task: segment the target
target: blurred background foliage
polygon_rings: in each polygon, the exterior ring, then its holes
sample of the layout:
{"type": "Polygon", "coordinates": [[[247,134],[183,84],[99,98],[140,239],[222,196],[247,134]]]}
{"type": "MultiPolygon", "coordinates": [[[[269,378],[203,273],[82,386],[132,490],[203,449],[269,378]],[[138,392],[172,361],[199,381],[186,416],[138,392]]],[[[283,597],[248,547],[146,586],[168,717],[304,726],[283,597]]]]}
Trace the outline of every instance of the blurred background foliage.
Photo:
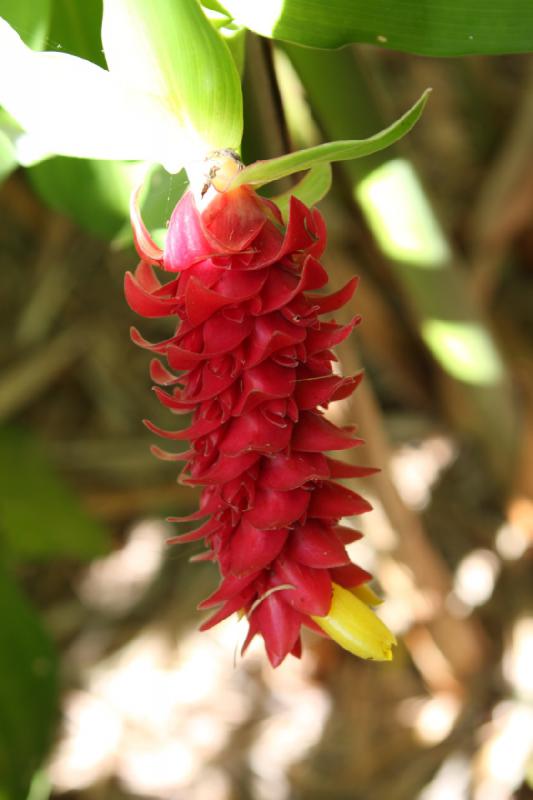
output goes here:
{"type": "MultiPolygon", "coordinates": [[[[194,550],[164,548],[170,527],[159,519],[194,509],[195,494],[176,485],[173,467],[151,458],[141,417],[168,426],[167,414],[150,397],[146,354],[130,345],[126,329],[135,322],[122,297],[122,275],[135,261],[128,221],[129,191],[144,176],[143,214],[159,241],[186,180],[140,164],[49,158],[23,170],[16,163],[7,115],[0,116],[1,365],[0,404],[0,799],[39,800],[66,794],[81,800],[117,798],[412,800],[525,800],[533,795],[533,613],[531,571],[533,531],[533,60],[522,53],[533,50],[533,12],[529,0],[484,4],[477,0],[362,4],[339,0],[326,4],[297,0],[275,3],[205,2],[241,66],[244,49],[245,161],[271,157],[327,139],[363,138],[399,116],[428,85],[435,89],[424,117],[407,140],[389,151],[336,168],[332,193],[320,204],[331,230],[326,262],[335,289],[356,273],[362,278],[356,305],[365,322],[341,354],[346,373],[364,365],[368,377],[352,402],[331,409],[339,419],[357,421],[367,442],[363,459],[384,468],[365,488],[376,509],[363,525],[367,544],[357,544],[357,559],[373,570],[384,593],[383,615],[402,640],[393,666],[366,664],[311,636],[305,658],[271,672],[258,648],[244,662],[234,656],[243,633],[237,625],[199,636],[196,604],[216,579],[209,566],[187,564],[194,550]],[[300,45],[331,47],[359,41],[341,50],[314,50],[300,45]]],[[[71,52],[102,65],[100,0],[0,0],[0,11],[32,47],[71,52]]],[[[148,338],[169,332],[167,320],[142,325],[148,338]]]]}

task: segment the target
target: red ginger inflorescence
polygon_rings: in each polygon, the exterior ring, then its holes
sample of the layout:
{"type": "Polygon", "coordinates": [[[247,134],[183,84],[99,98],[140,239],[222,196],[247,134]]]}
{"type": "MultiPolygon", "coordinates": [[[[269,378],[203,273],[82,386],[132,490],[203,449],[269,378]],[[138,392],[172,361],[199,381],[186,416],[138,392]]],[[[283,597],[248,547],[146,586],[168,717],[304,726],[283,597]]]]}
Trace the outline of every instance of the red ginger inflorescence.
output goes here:
{"type": "Polygon", "coordinates": [[[135,207],[132,216],[137,249],[142,259],[134,275],[126,274],[126,297],[131,308],[144,317],[178,316],[176,333],[168,340],[152,345],[133,330],[134,342],[166,358],[169,369],[158,359],[152,360],[151,374],[159,400],[176,413],[192,412],[192,424],[182,431],[164,431],[147,422],[149,430],[172,441],[190,440],[190,448],[176,455],[152,448],[161,458],[184,462],[180,482],[203,487],[199,511],[180,521],[208,518],[199,528],[170,540],[177,543],[204,540],[207,550],[201,557],[218,563],[222,579],[218,589],[199,606],[217,609],[201,628],[209,628],[235,612],[244,612],[250,624],[244,650],[256,633],[262,634],[272,666],[280,664],[287,654],[301,655],[301,625],[323,632],[313,619],[329,614],[335,583],[350,590],[367,582],[371,575],[351,562],[345,548],[361,534],[338,524],[341,517],[361,514],[372,508],[364,498],[336,482],[340,478],[362,477],[376,471],[370,468],[350,466],[324,454],[360,445],[351,428],[338,428],[323,416],[329,402],[350,396],[361,377],[340,377],[332,371],[333,348],[348,336],[360,318],[343,326],[319,317],[347,304],[356,289],[356,278],[333,294],[310,293],[325,286],[328,277],[319,260],[326,246],[326,229],[320,213],[292,197],[286,226],[277,207],[245,185],[216,195],[202,213],[188,191],[172,213],[164,253],[152,242],[135,207]],[[178,275],[163,285],[155,275],[154,266],[178,275]]]}

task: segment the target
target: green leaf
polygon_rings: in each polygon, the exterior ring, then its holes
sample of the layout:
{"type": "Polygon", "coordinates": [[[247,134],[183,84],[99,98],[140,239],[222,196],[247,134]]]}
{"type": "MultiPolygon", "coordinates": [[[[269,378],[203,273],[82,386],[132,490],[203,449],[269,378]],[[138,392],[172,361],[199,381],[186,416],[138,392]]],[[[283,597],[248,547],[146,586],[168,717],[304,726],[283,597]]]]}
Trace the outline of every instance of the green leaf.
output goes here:
{"type": "Polygon", "coordinates": [[[37,53],[26,47],[13,28],[0,18],[0,102],[32,139],[32,151],[95,159],[169,161],[174,163],[184,138],[179,122],[153,95],[147,95],[124,83],[96,65],[83,59],[65,53],[51,52],[37,53]]]}
{"type": "Polygon", "coordinates": [[[208,21],[196,0],[181,0],[175,3],[164,0],[105,0],[102,30],[102,39],[109,69],[117,76],[137,89],[156,95],[176,118],[180,119],[191,135],[190,152],[185,154],[185,159],[202,157],[211,150],[225,148],[239,149],[242,133],[242,99],[239,76],[227,46],[208,21]]]}
{"type": "Polygon", "coordinates": [[[55,557],[92,558],[105,552],[108,548],[108,536],[106,530],[85,512],[75,494],[55,471],[38,442],[29,433],[13,428],[1,428],[0,433],[0,484],[2,488],[0,495],[0,540],[4,543],[8,556],[13,556],[15,560],[30,559],[49,559],[55,557]]]}
{"type": "Polygon", "coordinates": [[[240,78],[242,78],[245,64],[246,36],[246,28],[240,26],[228,25],[218,29],[220,34],[226,43],[233,59],[240,78]]]}
{"type": "Polygon", "coordinates": [[[204,12],[212,25],[223,38],[228,46],[237,68],[238,73],[242,77],[244,68],[246,33],[246,28],[235,23],[217,0],[202,0],[202,5],[204,12]]]}
{"type": "Polygon", "coordinates": [[[274,0],[224,0],[223,5],[237,22],[260,34],[276,39],[319,48],[336,48],[352,42],[366,42],[390,49],[435,56],[452,56],[474,54],[495,54],[528,52],[533,50],[533,5],[530,0],[455,0],[371,0],[274,0]]]}
{"type": "MultiPolygon", "coordinates": [[[[50,0],[0,0],[0,17],[4,18],[14,27],[25,42],[32,47],[41,47],[44,43],[48,31],[50,15],[50,0]]],[[[18,165],[16,149],[13,143],[13,137],[12,124],[4,110],[0,109],[0,182],[4,180],[18,165]]]]}
{"type": "Polygon", "coordinates": [[[310,168],[317,164],[361,158],[384,149],[398,140],[412,128],[419,118],[427,101],[430,90],[426,90],[412,108],[390,126],[375,135],[363,140],[354,140],[329,142],[266,161],[259,161],[244,168],[235,179],[233,186],[245,184],[261,185],[310,168]]]}
{"type": "Polygon", "coordinates": [[[51,17],[49,35],[50,45],[49,49],[59,46],[64,51],[91,61],[101,67],[106,67],[103,53],[100,33],[103,9],[102,0],[94,0],[79,2],[79,0],[54,0],[51,17]]]}
{"type": "MultiPolygon", "coordinates": [[[[83,160],[65,157],[57,157],[40,163],[28,170],[28,175],[34,188],[48,206],[68,216],[90,232],[106,239],[112,239],[129,217],[129,199],[131,192],[141,179],[141,169],[138,165],[115,161],[83,160]],[[84,186],[84,192],[79,191],[80,186],[84,186]]],[[[100,66],[105,66],[100,35],[102,15],[102,1],[96,0],[91,2],[77,3],[72,0],[54,0],[50,24],[50,43],[61,43],[62,51],[87,59],[100,66]]]]}
{"type": "Polygon", "coordinates": [[[313,166],[299,182],[293,187],[285,192],[268,198],[278,206],[284,218],[287,218],[291,195],[296,197],[308,206],[316,205],[328,192],[331,186],[332,178],[332,171],[329,163],[320,163],[313,166]]]}
{"type": "MultiPolygon", "coordinates": [[[[66,46],[90,57],[91,61],[66,53],[54,52],[37,53],[28,48],[10,25],[0,17],[0,103],[28,134],[17,157],[24,163],[25,152],[110,160],[144,160],[162,164],[172,173],[178,172],[182,165],[190,162],[200,168],[205,155],[213,149],[239,148],[242,132],[242,102],[239,75],[227,45],[203,14],[196,0],[180,0],[179,4],[164,0],[106,0],[102,31],[109,72],[92,62],[101,60],[95,32],[95,21],[99,7],[83,3],[83,10],[64,0],[58,0],[54,22],[55,36],[66,41],[66,46]]],[[[238,61],[242,55],[242,35],[236,25],[230,25],[236,38],[232,45],[238,61]]]]}
{"type": "Polygon", "coordinates": [[[28,174],[34,187],[45,203],[55,210],[67,215],[91,233],[106,239],[112,239],[129,218],[129,200],[132,190],[138,185],[145,171],[144,165],[113,161],[84,160],[62,157],[57,157],[40,163],[28,169],[28,174]]]}
{"type": "Polygon", "coordinates": [[[38,49],[44,45],[48,31],[50,15],[50,0],[0,0],[0,17],[6,19],[18,33],[26,44],[33,48],[38,49]]]}
{"type": "Polygon", "coordinates": [[[37,616],[5,571],[0,568],[0,795],[13,800],[25,800],[34,774],[47,751],[58,712],[57,671],[56,657],[51,642],[43,629],[37,616]]]}

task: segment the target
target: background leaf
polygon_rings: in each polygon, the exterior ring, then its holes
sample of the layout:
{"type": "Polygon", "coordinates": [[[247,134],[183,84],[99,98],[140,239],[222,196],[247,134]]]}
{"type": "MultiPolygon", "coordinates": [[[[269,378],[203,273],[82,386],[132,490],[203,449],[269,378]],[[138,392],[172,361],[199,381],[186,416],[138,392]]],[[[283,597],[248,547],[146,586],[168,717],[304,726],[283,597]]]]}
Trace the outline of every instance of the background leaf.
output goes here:
{"type": "Polygon", "coordinates": [[[295,196],[305,204],[309,206],[316,205],[328,192],[331,186],[332,180],[332,170],[330,164],[326,163],[321,163],[314,166],[310,169],[298,183],[285,192],[269,198],[277,205],[285,219],[287,218],[291,196],[295,196]]]}
{"type": "Polygon", "coordinates": [[[15,800],[22,800],[26,798],[33,775],[47,751],[57,712],[57,668],[55,654],[52,645],[40,623],[38,617],[7,574],[0,567],[0,796],[15,800]]]}
{"type": "Polygon", "coordinates": [[[0,432],[0,483],[2,490],[0,501],[0,540],[4,543],[8,556],[13,555],[15,559],[47,559],[55,557],[91,558],[107,551],[107,531],[85,512],[76,496],[54,470],[40,445],[29,433],[13,428],[2,428],[0,432]]]}
{"type": "Polygon", "coordinates": [[[493,0],[490,4],[483,0],[404,0],[400,3],[396,0],[328,0],[278,0],[267,3],[263,0],[224,0],[224,5],[237,22],[264,36],[314,47],[335,48],[353,42],[371,43],[390,49],[435,56],[515,53],[533,51],[533,4],[528,0],[493,0]]]}
{"type": "MultiPolygon", "coordinates": [[[[31,47],[38,48],[43,46],[48,32],[50,16],[50,0],[0,0],[0,17],[4,18],[14,27],[25,42],[31,47]]],[[[3,122],[7,121],[7,115],[0,107],[0,183],[18,166],[18,160],[13,146],[9,136],[1,130],[3,122]]]]}
{"type": "Polygon", "coordinates": [[[54,49],[59,48],[63,51],[85,58],[102,67],[106,66],[101,40],[100,32],[103,8],[101,0],[93,0],[82,2],[78,0],[53,0],[47,49],[54,49]]]}
{"type": "Polygon", "coordinates": [[[140,180],[145,171],[144,164],[113,161],[88,160],[63,157],[56,157],[39,163],[28,169],[28,174],[33,187],[48,206],[67,215],[87,230],[103,238],[112,239],[123,226],[129,217],[129,199],[131,192],[140,180]]]}
{"type": "Polygon", "coordinates": [[[27,45],[35,49],[43,48],[48,33],[51,5],[50,0],[0,0],[0,16],[8,21],[15,29],[27,45]]]}

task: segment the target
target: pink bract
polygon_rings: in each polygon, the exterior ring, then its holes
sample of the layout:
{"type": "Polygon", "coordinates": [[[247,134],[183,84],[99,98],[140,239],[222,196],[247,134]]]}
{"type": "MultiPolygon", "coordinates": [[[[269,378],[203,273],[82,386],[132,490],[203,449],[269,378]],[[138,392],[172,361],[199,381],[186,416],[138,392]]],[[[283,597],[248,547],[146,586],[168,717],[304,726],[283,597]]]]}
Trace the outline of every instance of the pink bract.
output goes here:
{"type": "Polygon", "coordinates": [[[178,316],[176,333],[168,340],[152,345],[134,331],[134,342],[167,359],[167,365],[155,358],[150,371],[161,403],[178,413],[193,412],[188,428],[166,432],[147,422],[149,429],[167,439],[190,442],[189,449],[177,455],[153,448],[159,457],[184,462],[181,483],[203,486],[199,511],[189,516],[189,520],[208,518],[199,527],[170,541],[205,541],[205,559],[217,562],[221,575],[220,587],[199,606],[217,609],[201,628],[207,629],[239,610],[248,616],[249,630],[244,649],[258,632],[263,638],[271,665],[278,666],[288,654],[301,655],[301,625],[317,628],[310,616],[325,616],[331,607],[333,582],[351,589],[368,581],[371,575],[350,562],[345,546],[360,537],[358,532],[339,526],[340,517],[365,513],[371,505],[359,495],[334,481],[339,478],[360,477],[374,473],[372,468],[352,467],[323,454],[327,451],[343,450],[362,444],[350,428],[339,428],[325,418],[323,411],[331,401],[350,396],[361,377],[342,378],[332,372],[333,348],[349,335],[359,318],[344,326],[320,319],[320,315],[337,310],[351,299],[357,285],[355,278],[334,294],[318,294],[329,279],[319,260],[326,245],[326,229],[320,213],[292,197],[286,225],[275,205],[245,186],[217,195],[201,215],[190,192],[185,194],[172,214],[164,253],[155,247],[134,207],[132,218],[140,263],[135,274],[126,274],[125,291],[130,308],[145,317],[178,316]],[[153,267],[176,274],[169,282],[161,283],[153,267]]]}

